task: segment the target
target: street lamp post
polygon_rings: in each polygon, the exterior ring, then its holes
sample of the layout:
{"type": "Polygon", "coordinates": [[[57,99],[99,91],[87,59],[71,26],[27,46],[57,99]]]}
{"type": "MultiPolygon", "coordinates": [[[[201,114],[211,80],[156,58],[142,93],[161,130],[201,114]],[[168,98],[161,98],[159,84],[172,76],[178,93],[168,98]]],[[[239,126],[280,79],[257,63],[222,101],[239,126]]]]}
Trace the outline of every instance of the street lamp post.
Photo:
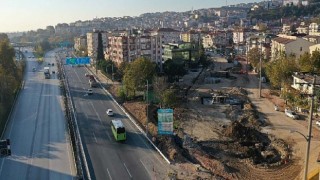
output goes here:
{"type": "MultiPolygon", "coordinates": [[[[312,130],[312,126],[314,102],[315,91],[316,79],[316,74],[313,79],[312,86],[311,98],[310,113],[308,124],[308,135],[306,136],[301,133],[297,131],[294,131],[300,134],[306,139],[307,143],[305,156],[304,173],[304,180],[307,180],[309,160],[310,147],[311,143],[311,138],[312,138],[311,134],[312,130]]],[[[298,83],[301,84],[311,84],[309,83],[298,83]]]]}
{"type": "Polygon", "coordinates": [[[310,114],[308,128],[308,135],[306,139],[307,139],[307,143],[305,159],[305,163],[304,176],[304,180],[307,180],[308,168],[309,155],[310,149],[311,140],[312,136],[311,137],[312,125],[313,108],[314,106],[314,95],[315,95],[314,91],[316,83],[316,76],[314,76],[312,90],[311,99],[310,114]]]}

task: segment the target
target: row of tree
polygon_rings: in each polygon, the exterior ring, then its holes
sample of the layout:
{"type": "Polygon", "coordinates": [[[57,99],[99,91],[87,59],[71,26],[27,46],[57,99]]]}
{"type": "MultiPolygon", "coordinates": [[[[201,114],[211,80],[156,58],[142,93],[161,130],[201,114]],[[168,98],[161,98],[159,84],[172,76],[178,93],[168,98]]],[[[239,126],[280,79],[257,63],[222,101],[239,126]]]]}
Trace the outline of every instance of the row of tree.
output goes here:
{"type": "MultiPolygon", "coordinates": [[[[292,83],[293,79],[292,75],[296,72],[303,72],[311,74],[320,74],[320,51],[317,50],[312,53],[313,54],[307,53],[304,54],[298,58],[294,56],[288,56],[282,55],[277,59],[272,61],[268,61],[265,59],[263,59],[263,54],[259,54],[259,52],[257,49],[253,49],[248,52],[248,59],[253,67],[257,68],[259,65],[260,55],[262,59],[262,72],[267,78],[270,82],[270,85],[275,89],[283,89],[282,96],[291,104],[295,106],[298,105],[301,107],[308,107],[308,102],[306,98],[300,94],[301,93],[290,88],[292,83]],[[289,92],[288,89],[292,89],[289,92]]],[[[315,93],[320,95],[320,91],[315,93]]]]}
{"type": "Polygon", "coordinates": [[[0,34],[0,125],[1,131],[2,131],[8,115],[12,106],[13,106],[14,98],[18,90],[22,80],[22,76],[24,65],[23,63],[14,60],[15,56],[15,52],[14,48],[10,45],[8,37],[6,34],[0,34]]]}

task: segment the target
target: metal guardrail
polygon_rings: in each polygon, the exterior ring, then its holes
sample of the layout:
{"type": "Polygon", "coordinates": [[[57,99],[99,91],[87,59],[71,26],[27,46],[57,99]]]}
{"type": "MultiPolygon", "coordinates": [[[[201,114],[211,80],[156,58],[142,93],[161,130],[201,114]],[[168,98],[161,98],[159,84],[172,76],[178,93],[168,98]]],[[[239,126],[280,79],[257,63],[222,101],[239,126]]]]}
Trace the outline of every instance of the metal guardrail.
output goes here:
{"type": "MultiPolygon", "coordinates": [[[[102,86],[100,81],[96,78],[96,80],[100,85],[102,88],[111,98],[117,105],[126,115],[129,119],[137,128],[144,136],[149,142],[158,152],[162,157],[168,164],[172,164],[171,163],[168,159],[161,151],[152,141],[148,136],[142,129],[135,121],[134,118],[132,118],[130,114],[126,112],[126,111],[114,98],[111,93],[110,93],[102,86]]],[[[92,74],[96,74],[94,73],[93,73],[90,69],[86,67],[88,71],[92,72],[90,73],[92,74]]],[[[103,73],[102,75],[104,76],[103,73]]]]}
{"type": "Polygon", "coordinates": [[[69,109],[71,124],[72,127],[71,127],[74,134],[75,145],[76,151],[76,158],[79,160],[77,161],[79,164],[77,166],[79,173],[81,172],[82,173],[78,175],[83,177],[81,177],[82,180],[82,178],[86,179],[91,180],[91,176],[88,165],[86,156],[84,150],[77,122],[77,119],[73,102],[71,96],[70,92],[69,87],[68,79],[66,78],[65,71],[63,67],[61,62],[61,58],[59,56],[59,61],[57,62],[61,64],[60,65],[64,81],[63,80],[64,84],[66,93],[67,102],[71,105],[68,105],[69,109]],[[84,167],[85,170],[84,171],[82,167],[84,167]]]}

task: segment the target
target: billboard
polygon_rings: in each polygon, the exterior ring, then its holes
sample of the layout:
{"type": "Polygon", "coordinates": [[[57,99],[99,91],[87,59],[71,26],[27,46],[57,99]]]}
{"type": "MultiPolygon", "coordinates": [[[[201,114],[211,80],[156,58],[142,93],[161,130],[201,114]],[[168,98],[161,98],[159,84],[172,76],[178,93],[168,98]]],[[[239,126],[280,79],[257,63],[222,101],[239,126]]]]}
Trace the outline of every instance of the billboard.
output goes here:
{"type": "Polygon", "coordinates": [[[157,114],[158,112],[158,134],[161,135],[165,134],[169,135],[173,134],[173,109],[158,109],[157,114]]]}
{"type": "Polygon", "coordinates": [[[66,57],[66,64],[69,65],[79,65],[90,64],[90,58],[88,57],[80,57],[72,58],[68,57],[67,59],[66,57]]]}

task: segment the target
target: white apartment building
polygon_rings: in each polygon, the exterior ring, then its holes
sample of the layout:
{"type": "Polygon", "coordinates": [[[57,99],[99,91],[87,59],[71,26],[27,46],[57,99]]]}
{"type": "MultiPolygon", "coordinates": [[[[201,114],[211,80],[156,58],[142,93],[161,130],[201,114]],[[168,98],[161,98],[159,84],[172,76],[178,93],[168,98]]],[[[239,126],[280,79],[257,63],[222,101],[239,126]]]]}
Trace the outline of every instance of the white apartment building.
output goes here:
{"type": "MultiPolygon", "coordinates": [[[[99,32],[101,33],[102,37],[102,41],[104,52],[108,45],[108,36],[110,36],[110,33],[106,32],[94,31],[92,32],[87,33],[87,47],[88,55],[91,59],[95,60],[97,58],[98,42],[98,36],[99,32]]],[[[105,52],[104,53],[105,55],[105,52]]]]}
{"type": "Polygon", "coordinates": [[[87,48],[87,37],[85,36],[78,36],[80,37],[75,37],[74,40],[74,47],[76,51],[79,51],[87,48]]]}
{"type": "Polygon", "coordinates": [[[297,36],[278,35],[279,36],[273,39],[272,38],[271,55],[272,60],[276,60],[278,57],[283,56],[288,56],[292,55],[296,57],[299,57],[306,52],[310,52],[309,47],[315,44],[304,39],[296,37],[297,36]]]}
{"type": "Polygon", "coordinates": [[[320,26],[316,23],[311,23],[309,26],[309,35],[311,35],[320,36],[320,26]]]}

